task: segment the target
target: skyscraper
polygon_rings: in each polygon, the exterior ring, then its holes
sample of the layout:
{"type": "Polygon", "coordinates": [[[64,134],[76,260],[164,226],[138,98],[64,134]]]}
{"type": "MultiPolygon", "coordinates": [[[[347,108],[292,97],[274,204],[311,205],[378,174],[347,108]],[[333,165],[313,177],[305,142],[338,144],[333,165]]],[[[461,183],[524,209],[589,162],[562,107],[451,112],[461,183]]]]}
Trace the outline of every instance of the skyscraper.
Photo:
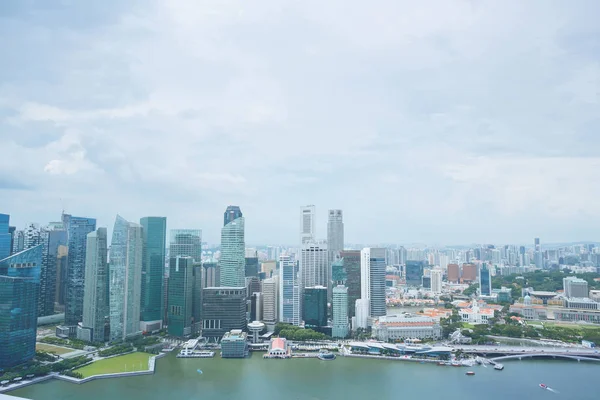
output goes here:
{"type": "Polygon", "coordinates": [[[245,277],[247,277],[258,276],[259,270],[259,263],[258,258],[257,256],[253,256],[251,257],[245,257],[245,277]]]}
{"type": "Polygon", "coordinates": [[[328,213],[327,238],[328,249],[330,253],[330,262],[332,262],[339,258],[339,254],[344,248],[344,232],[343,215],[342,210],[336,209],[338,210],[329,210],[328,213]]]}
{"type": "Polygon", "coordinates": [[[491,286],[491,274],[488,265],[484,263],[479,270],[479,278],[480,294],[486,296],[490,296],[492,287],[491,286]]]}
{"type": "Polygon", "coordinates": [[[290,255],[280,255],[280,286],[279,290],[280,296],[279,313],[280,311],[279,321],[299,326],[302,322],[301,301],[302,297],[301,292],[302,288],[300,282],[298,263],[290,255]]]}
{"type": "Polygon", "coordinates": [[[170,231],[170,236],[169,257],[186,256],[192,257],[193,261],[201,261],[202,251],[201,243],[202,241],[202,231],[198,229],[178,229],[170,231]]]}
{"type": "Polygon", "coordinates": [[[348,314],[349,318],[355,317],[355,308],[356,300],[361,299],[361,252],[357,250],[350,250],[346,251],[342,251],[340,254],[343,266],[346,276],[346,280],[344,284],[348,289],[348,314]]]}
{"type": "Polygon", "coordinates": [[[9,230],[9,224],[10,216],[6,214],[0,214],[0,261],[10,256],[12,250],[11,246],[12,240],[12,236],[9,230]]]}
{"type": "Polygon", "coordinates": [[[364,248],[361,252],[361,299],[369,301],[369,316],[376,317],[386,315],[386,281],[385,248],[364,248]]]}
{"type": "Polygon", "coordinates": [[[202,288],[219,286],[220,282],[220,277],[218,265],[216,262],[207,262],[202,263],[202,288]]]}
{"type": "Polygon", "coordinates": [[[315,240],[315,205],[308,205],[301,207],[300,224],[300,236],[302,245],[311,242],[315,240]]]}
{"type": "Polygon", "coordinates": [[[166,224],[167,222],[165,217],[145,217],[140,220],[140,224],[143,229],[143,249],[142,272],[141,299],[141,311],[142,331],[153,331],[161,328],[162,324],[163,311],[165,307],[163,303],[164,293],[165,258],[166,240],[166,224]]]}
{"type": "Polygon", "coordinates": [[[434,294],[440,294],[442,291],[442,270],[438,268],[434,268],[431,272],[431,289],[434,294]]]}
{"type": "Polygon", "coordinates": [[[420,286],[422,282],[422,278],[424,270],[424,261],[410,260],[406,261],[405,270],[406,286],[420,286]]]}
{"type": "Polygon", "coordinates": [[[87,235],[96,230],[96,220],[92,218],[75,217],[68,214],[63,214],[62,217],[63,226],[67,233],[67,245],[68,249],[65,292],[65,325],[70,326],[75,326],[82,321],[85,273],[86,252],[87,242],[87,235]]]}
{"type": "Polygon", "coordinates": [[[300,265],[301,277],[301,284],[304,288],[308,287],[321,286],[328,287],[330,279],[327,272],[328,270],[328,258],[327,245],[324,243],[307,242],[303,247],[301,251],[300,265]]]}
{"type": "Polygon", "coordinates": [[[196,261],[193,264],[193,283],[192,316],[192,334],[196,335],[200,333],[202,328],[202,302],[203,280],[203,273],[204,271],[202,262],[196,261]]]}
{"type": "Polygon", "coordinates": [[[113,231],[110,253],[110,334],[111,341],[119,341],[140,333],[141,280],[142,274],[143,242],[142,226],[128,221],[117,215],[113,231]]]}
{"type": "Polygon", "coordinates": [[[108,248],[107,228],[99,228],[94,232],[87,234],[86,259],[83,312],[82,324],[78,326],[77,335],[80,340],[99,343],[103,343],[105,339],[104,335],[105,331],[105,321],[109,313],[108,290],[108,264],[107,260],[108,248]]]}
{"type": "Polygon", "coordinates": [[[316,286],[314,287],[310,287],[304,288],[302,312],[303,310],[303,318],[306,327],[322,327],[327,326],[327,288],[323,286],[316,286]]]}
{"type": "Polygon", "coordinates": [[[178,337],[188,337],[192,334],[193,308],[194,271],[193,268],[194,262],[192,258],[188,256],[179,256],[175,257],[170,257],[169,274],[168,301],[167,313],[168,317],[168,335],[178,337]]]}
{"type": "Polygon", "coordinates": [[[37,246],[0,260],[0,368],[7,368],[21,364],[32,359],[35,355],[35,348],[36,338],[39,283],[42,253],[42,246],[37,246]]]}
{"type": "Polygon", "coordinates": [[[452,263],[447,265],[447,276],[448,282],[454,283],[458,283],[460,280],[460,272],[459,265],[455,263],[452,263]]]}
{"type": "Polygon", "coordinates": [[[263,321],[268,327],[269,331],[273,329],[278,321],[279,290],[279,284],[278,280],[279,276],[274,276],[274,277],[265,279],[262,283],[262,292],[263,314],[262,312],[263,321]]]}
{"type": "Polygon", "coordinates": [[[40,291],[38,305],[38,317],[51,315],[54,314],[54,309],[56,297],[57,278],[57,274],[59,258],[59,248],[67,245],[67,232],[62,229],[52,229],[48,228],[40,231],[41,242],[42,246],[42,261],[40,277],[40,291]]]}
{"type": "Polygon", "coordinates": [[[247,325],[246,314],[246,292],[245,287],[213,287],[204,289],[202,298],[203,306],[203,336],[210,339],[218,340],[227,332],[234,329],[246,330],[247,325]]]}
{"type": "Polygon", "coordinates": [[[244,218],[238,206],[229,206],[225,214],[225,224],[221,231],[221,255],[219,261],[221,286],[240,287],[244,286],[245,282],[245,249],[244,226],[244,218]],[[237,217],[233,219],[230,218],[237,217]]]}
{"type": "Polygon", "coordinates": [[[346,338],[348,335],[348,288],[342,285],[338,285],[333,288],[333,302],[332,313],[333,317],[332,338],[346,338]]]}

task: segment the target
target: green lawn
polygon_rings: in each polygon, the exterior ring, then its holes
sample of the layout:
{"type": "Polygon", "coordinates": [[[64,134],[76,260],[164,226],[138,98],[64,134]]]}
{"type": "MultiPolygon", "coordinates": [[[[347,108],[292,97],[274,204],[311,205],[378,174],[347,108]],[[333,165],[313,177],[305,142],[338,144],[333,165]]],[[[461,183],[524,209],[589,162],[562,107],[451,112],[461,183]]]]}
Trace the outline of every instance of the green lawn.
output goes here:
{"type": "Polygon", "coordinates": [[[587,324],[572,324],[557,322],[552,322],[544,321],[545,326],[550,327],[557,327],[575,329],[599,329],[600,327],[599,325],[587,324]]]}
{"type": "Polygon", "coordinates": [[[98,361],[78,369],[75,371],[81,373],[85,377],[102,374],[146,370],[148,369],[148,360],[153,355],[146,353],[138,352],[128,354],[98,361]]]}
{"type": "Polygon", "coordinates": [[[39,351],[43,351],[60,355],[68,353],[75,351],[74,349],[71,349],[52,345],[43,343],[36,343],[36,350],[39,351]]]}

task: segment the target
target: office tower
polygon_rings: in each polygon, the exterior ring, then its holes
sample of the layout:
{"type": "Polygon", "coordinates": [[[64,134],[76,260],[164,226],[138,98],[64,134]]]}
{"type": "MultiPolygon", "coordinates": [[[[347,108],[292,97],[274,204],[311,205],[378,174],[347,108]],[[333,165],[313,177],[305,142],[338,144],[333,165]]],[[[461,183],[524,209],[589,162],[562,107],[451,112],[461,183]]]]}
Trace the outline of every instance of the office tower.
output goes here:
{"type": "Polygon", "coordinates": [[[361,252],[361,299],[369,301],[369,316],[376,317],[386,315],[386,277],[385,248],[364,248],[361,252]]]}
{"type": "Polygon", "coordinates": [[[300,237],[302,245],[315,241],[315,205],[309,205],[301,207],[300,224],[300,237]]]}
{"type": "Polygon", "coordinates": [[[227,332],[234,329],[246,330],[247,323],[246,314],[246,292],[245,287],[219,287],[205,288],[203,291],[202,303],[203,301],[203,336],[209,339],[218,340],[227,332]]]}
{"type": "Polygon", "coordinates": [[[355,331],[357,328],[366,329],[368,325],[370,303],[368,299],[358,299],[355,303],[355,317],[352,319],[356,321],[356,323],[353,327],[355,331]]]}
{"type": "Polygon", "coordinates": [[[203,279],[203,271],[204,273],[203,264],[197,261],[193,263],[193,284],[192,317],[192,334],[196,335],[200,334],[202,327],[202,301],[203,279]]]}
{"type": "Polygon", "coordinates": [[[0,261],[10,256],[12,252],[12,246],[11,246],[13,238],[9,230],[10,230],[9,224],[10,216],[6,214],[0,214],[0,261]]]}
{"type": "Polygon", "coordinates": [[[463,264],[462,269],[462,281],[466,283],[471,283],[476,281],[477,279],[477,265],[469,263],[470,264],[463,264]]]}
{"type": "Polygon", "coordinates": [[[245,278],[245,284],[246,290],[248,297],[250,300],[250,296],[254,293],[261,292],[261,282],[258,276],[251,276],[253,277],[249,277],[245,278]]]}
{"type": "Polygon", "coordinates": [[[56,298],[57,276],[59,257],[59,248],[66,248],[67,242],[67,231],[60,229],[42,229],[40,233],[42,248],[42,261],[40,277],[40,290],[38,304],[38,317],[53,315],[56,298]]]}
{"type": "Polygon", "coordinates": [[[348,288],[342,285],[338,285],[333,288],[333,302],[332,313],[333,317],[332,338],[346,338],[348,335],[348,288]]]}
{"type": "Polygon", "coordinates": [[[94,232],[90,232],[87,237],[83,313],[82,323],[78,326],[77,333],[78,339],[90,342],[100,343],[104,343],[105,335],[105,321],[109,313],[107,290],[109,283],[109,276],[107,254],[108,256],[108,249],[107,228],[99,228],[94,232]]]}
{"type": "Polygon", "coordinates": [[[262,300],[263,306],[262,319],[268,327],[269,330],[273,330],[275,325],[278,321],[279,291],[279,276],[274,276],[274,277],[263,280],[262,285],[262,300]]]}
{"type": "Polygon", "coordinates": [[[272,277],[277,267],[277,262],[274,260],[269,260],[261,263],[261,272],[265,274],[266,278],[272,277]]]}
{"type": "Polygon", "coordinates": [[[421,285],[423,289],[427,290],[431,290],[431,276],[429,275],[425,275],[422,277],[422,281],[421,285]]]}
{"type": "Polygon", "coordinates": [[[406,261],[405,271],[406,285],[409,286],[419,286],[422,282],[422,278],[424,270],[425,263],[423,261],[411,260],[406,261]]]}
{"type": "Polygon", "coordinates": [[[479,280],[480,294],[484,296],[491,296],[491,273],[488,265],[484,263],[479,270],[479,280]]]}
{"type": "Polygon", "coordinates": [[[219,261],[221,286],[238,287],[244,286],[245,266],[245,250],[244,227],[244,219],[238,206],[229,206],[225,214],[225,224],[221,231],[221,255],[219,261]],[[235,216],[236,218],[231,220],[235,216]]]}
{"type": "Polygon", "coordinates": [[[302,287],[300,281],[298,264],[290,255],[281,255],[279,260],[280,264],[280,286],[279,290],[280,296],[279,313],[280,311],[279,321],[299,326],[302,320],[301,301],[301,297],[302,287]]]}
{"type": "Polygon", "coordinates": [[[62,222],[67,234],[67,245],[68,249],[66,275],[65,290],[65,326],[75,326],[82,321],[85,273],[86,252],[87,242],[87,235],[96,230],[96,220],[92,218],[87,218],[77,217],[67,214],[62,214],[62,222]]]}
{"type": "Polygon", "coordinates": [[[110,263],[109,267],[110,279],[110,341],[117,341],[124,340],[128,337],[141,333],[140,324],[141,289],[143,247],[143,229],[141,225],[127,221],[117,214],[113,232],[110,250],[110,263]]]}
{"type": "Polygon", "coordinates": [[[459,265],[454,263],[450,264],[448,264],[447,269],[447,278],[448,282],[455,283],[461,282],[460,281],[460,272],[459,265]]]}
{"type": "Polygon", "coordinates": [[[249,321],[262,321],[262,306],[263,308],[262,299],[262,292],[253,292],[250,298],[250,316],[249,321]]]}
{"type": "Polygon", "coordinates": [[[31,223],[27,225],[24,231],[24,250],[41,244],[42,238],[41,231],[39,224],[31,223]]]}
{"type": "MultiPolygon", "coordinates": [[[[14,240],[16,229],[17,228],[13,226],[9,226],[8,231],[8,232],[10,235],[10,245],[9,250],[10,254],[8,255],[12,254],[13,244],[14,246],[14,240]]],[[[0,242],[2,241],[0,238],[0,242]]]]}
{"type": "Polygon", "coordinates": [[[358,250],[348,250],[340,252],[341,259],[346,277],[344,285],[348,288],[348,315],[350,319],[355,316],[355,301],[361,298],[361,252],[358,250]]]}
{"type": "Polygon", "coordinates": [[[588,283],[584,280],[579,278],[570,276],[570,277],[563,278],[563,283],[564,297],[569,298],[585,298],[589,297],[588,283]]]}
{"type": "Polygon", "coordinates": [[[57,251],[56,274],[55,302],[55,312],[64,312],[65,307],[65,303],[67,280],[68,252],[68,246],[59,246],[57,251]]]}
{"type": "Polygon", "coordinates": [[[330,261],[332,262],[339,258],[339,254],[344,248],[344,232],[343,215],[342,210],[329,210],[328,213],[327,238],[328,249],[330,253],[330,261]]]}
{"type": "Polygon", "coordinates": [[[24,250],[24,231],[22,230],[15,230],[13,233],[12,239],[12,243],[11,254],[15,254],[20,252],[24,250]]]}
{"type": "Polygon", "coordinates": [[[36,246],[0,260],[0,369],[9,368],[31,360],[35,355],[35,348],[36,340],[39,282],[42,254],[42,246],[36,246]]]}
{"type": "Polygon", "coordinates": [[[202,231],[198,229],[176,229],[170,231],[169,257],[186,256],[192,257],[193,260],[197,262],[201,261],[202,255],[202,231]]]}
{"type": "Polygon", "coordinates": [[[311,242],[304,245],[301,251],[300,265],[301,277],[301,284],[303,288],[307,287],[322,286],[327,287],[329,284],[328,273],[327,275],[328,258],[327,245],[321,242],[319,243],[311,242]]]}
{"type": "Polygon", "coordinates": [[[302,306],[303,318],[306,327],[322,327],[327,326],[327,288],[323,286],[317,286],[311,287],[304,288],[303,295],[303,304],[302,306]]]}
{"type": "Polygon", "coordinates": [[[216,262],[204,262],[202,265],[203,269],[202,270],[202,288],[211,287],[215,287],[219,286],[220,282],[218,263],[216,262]]]}
{"type": "Polygon", "coordinates": [[[534,238],[534,257],[533,259],[535,264],[537,268],[543,268],[544,264],[543,263],[543,255],[540,240],[539,238],[534,238]]]}
{"type": "Polygon", "coordinates": [[[167,221],[165,217],[145,217],[140,219],[140,225],[142,226],[143,240],[142,274],[141,295],[141,325],[140,329],[144,332],[150,332],[161,329],[163,317],[163,310],[167,306],[163,304],[164,294],[164,284],[166,249],[166,227],[167,221]]]}
{"type": "Polygon", "coordinates": [[[231,206],[228,206],[224,214],[224,223],[223,225],[225,226],[231,222],[235,221],[235,220],[243,217],[243,215],[239,206],[235,206],[229,205],[231,206]]]}
{"type": "Polygon", "coordinates": [[[431,291],[435,294],[440,294],[442,291],[442,270],[437,268],[436,268],[431,271],[431,291]]]}
{"type": "Polygon", "coordinates": [[[245,277],[247,277],[258,276],[259,272],[259,264],[257,255],[252,257],[245,257],[245,277]]]}
{"type": "Polygon", "coordinates": [[[179,256],[175,257],[171,257],[169,263],[169,288],[168,292],[167,323],[168,335],[178,337],[188,337],[192,334],[193,306],[194,273],[193,266],[194,262],[192,258],[188,256],[179,256]]]}

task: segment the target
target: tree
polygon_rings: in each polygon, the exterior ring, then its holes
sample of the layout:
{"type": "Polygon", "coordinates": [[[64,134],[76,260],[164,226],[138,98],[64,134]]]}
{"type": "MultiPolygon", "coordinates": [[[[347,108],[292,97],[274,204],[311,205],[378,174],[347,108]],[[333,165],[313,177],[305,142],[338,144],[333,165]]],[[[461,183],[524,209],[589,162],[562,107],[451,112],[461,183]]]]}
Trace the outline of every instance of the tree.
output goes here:
{"type": "Polygon", "coordinates": [[[474,294],[476,294],[479,287],[479,284],[475,283],[473,284],[471,284],[468,288],[463,291],[463,295],[467,296],[471,296],[474,294]]]}

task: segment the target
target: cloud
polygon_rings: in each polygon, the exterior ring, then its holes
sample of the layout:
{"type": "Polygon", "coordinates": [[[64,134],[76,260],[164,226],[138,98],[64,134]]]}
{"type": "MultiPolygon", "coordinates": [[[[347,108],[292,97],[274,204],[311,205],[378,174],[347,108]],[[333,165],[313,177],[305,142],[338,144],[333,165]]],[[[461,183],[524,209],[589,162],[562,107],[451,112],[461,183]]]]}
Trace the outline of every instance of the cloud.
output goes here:
{"type": "Polygon", "coordinates": [[[320,236],[325,236],[326,208],[344,208],[347,239],[352,242],[523,242],[535,236],[558,240],[590,239],[600,218],[595,210],[596,182],[600,178],[594,141],[600,128],[598,26],[594,16],[600,14],[598,2],[582,0],[575,9],[557,1],[508,2],[436,1],[423,3],[387,0],[368,6],[358,1],[300,2],[258,1],[250,7],[243,0],[157,1],[65,5],[61,2],[23,3],[0,11],[0,42],[3,63],[0,67],[0,174],[36,189],[35,193],[13,190],[3,206],[17,222],[54,220],[63,203],[74,214],[94,216],[109,227],[118,211],[131,220],[149,214],[169,216],[169,228],[202,228],[208,242],[218,242],[222,212],[228,204],[239,204],[247,217],[248,243],[297,242],[298,205],[317,204],[320,236]]]}

